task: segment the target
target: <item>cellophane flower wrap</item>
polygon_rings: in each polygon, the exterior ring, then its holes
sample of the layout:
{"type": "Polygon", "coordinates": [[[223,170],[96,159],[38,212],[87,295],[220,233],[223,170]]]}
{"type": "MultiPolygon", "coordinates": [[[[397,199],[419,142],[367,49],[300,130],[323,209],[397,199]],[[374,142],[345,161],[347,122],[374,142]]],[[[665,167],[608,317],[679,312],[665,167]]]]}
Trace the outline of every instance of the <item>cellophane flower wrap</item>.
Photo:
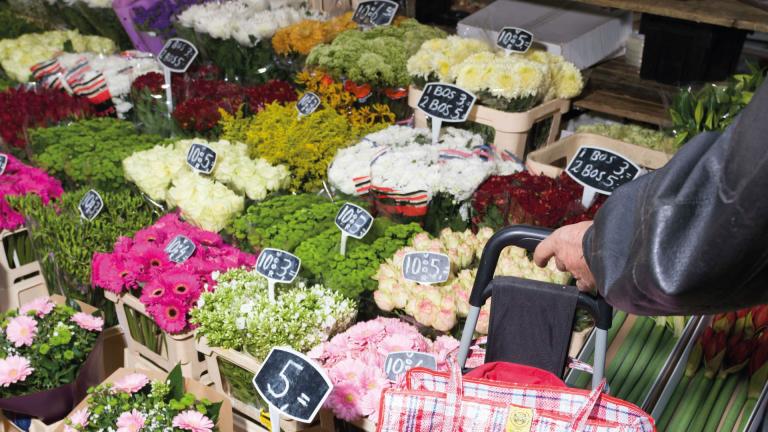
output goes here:
{"type": "Polygon", "coordinates": [[[283,105],[273,103],[266,106],[264,110],[252,117],[232,116],[222,112],[222,139],[246,143],[250,156],[256,158],[262,158],[271,164],[281,164],[287,166],[291,174],[291,180],[289,188],[292,192],[301,191],[316,191],[321,189],[328,165],[338,149],[349,145],[370,131],[368,127],[351,124],[346,117],[331,109],[320,109],[309,115],[298,117],[295,102],[283,105]]]}
{"type": "MultiPolygon", "coordinates": [[[[292,85],[285,81],[273,80],[260,85],[245,86],[232,82],[214,79],[206,76],[199,76],[200,72],[184,74],[173,74],[172,85],[174,105],[173,117],[180,130],[186,133],[208,136],[218,136],[220,131],[218,126],[222,110],[230,114],[234,114],[241,110],[247,115],[259,112],[268,104],[275,102],[284,103],[296,101],[298,96],[292,85]]],[[[146,130],[153,131],[156,124],[162,125],[167,124],[167,111],[165,104],[164,78],[161,73],[148,73],[137,80],[132,90],[133,97],[138,100],[136,114],[138,119],[146,130]]],[[[216,75],[218,71],[212,70],[212,74],[216,75]]]]}
{"type": "Polygon", "coordinates": [[[250,159],[246,145],[223,140],[214,142],[197,139],[179,141],[171,145],[155,147],[149,150],[135,153],[122,162],[126,177],[137,185],[141,191],[156,201],[167,202],[170,207],[179,207],[183,217],[191,223],[207,230],[217,232],[223,229],[233,217],[242,212],[246,197],[252,200],[262,200],[271,192],[286,188],[290,177],[288,170],[282,165],[272,166],[262,158],[250,159]],[[193,143],[205,144],[217,153],[215,168],[209,177],[193,171],[186,161],[187,153],[193,143]]]}
{"type": "Polygon", "coordinates": [[[200,51],[202,61],[210,61],[222,67],[228,80],[235,80],[246,83],[260,83],[279,77],[280,73],[273,64],[273,51],[269,40],[277,29],[293,24],[307,18],[317,18],[321,15],[299,6],[300,1],[276,2],[234,0],[226,2],[214,2],[191,6],[178,16],[176,27],[177,34],[193,42],[200,51]]]}
{"type": "Polygon", "coordinates": [[[183,333],[190,330],[189,312],[196,303],[202,292],[214,290],[215,282],[211,276],[213,272],[254,265],[257,258],[226,244],[218,234],[200,229],[184,222],[175,214],[167,214],[151,226],[138,231],[133,237],[119,237],[111,253],[98,252],[93,255],[91,279],[93,285],[117,294],[130,293],[138,297],[146,307],[148,313],[162,330],[172,334],[183,333]],[[181,264],[170,261],[164,249],[177,235],[183,235],[195,244],[194,254],[181,264]]]}
{"type": "Polygon", "coordinates": [[[51,15],[64,22],[64,27],[76,29],[83,34],[100,36],[115,42],[120,49],[132,49],[132,44],[115,11],[112,7],[113,0],[43,0],[42,2],[48,9],[51,15]]]}
{"type": "Polygon", "coordinates": [[[39,33],[31,33],[23,35],[15,39],[0,39],[0,65],[10,77],[19,82],[27,82],[31,75],[31,66],[51,58],[68,47],[75,52],[93,52],[105,54],[113,53],[116,49],[116,45],[112,40],[97,36],[83,36],[75,30],[53,31],[39,33]]]}
{"type": "Polygon", "coordinates": [[[449,371],[448,355],[458,347],[459,343],[456,339],[446,336],[438,337],[434,342],[421,335],[416,327],[396,319],[382,317],[369,321],[357,323],[346,331],[333,337],[330,341],[318,346],[308,353],[309,357],[319,362],[328,374],[335,387],[324,405],[333,411],[335,416],[346,421],[354,421],[365,417],[376,422],[380,398],[382,391],[393,386],[384,372],[385,360],[389,353],[401,351],[412,351],[433,354],[436,358],[439,371],[449,371]]]}
{"type": "MultiPolygon", "coordinates": [[[[412,238],[411,245],[400,249],[393,256],[381,264],[374,278],[378,281],[378,288],[374,293],[374,299],[378,307],[385,312],[402,311],[420,324],[442,332],[450,332],[458,323],[460,318],[466,317],[469,310],[469,300],[480,258],[486,243],[494,232],[488,228],[483,228],[476,235],[469,230],[462,232],[455,232],[445,228],[436,239],[425,233],[418,234],[412,238]],[[406,254],[411,252],[425,252],[442,253],[448,255],[451,266],[448,281],[439,284],[422,285],[403,277],[403,264],[406,254]]],[[[525,249],[514,247],[508,247],[503,250],[497,264],[496,275],[513,276],[561,284],[569,282],[570,274],[558,271],[552,260],[545,269],[538,267],[528,258],[525,249]]],[[[480,334],[487,334],[491,300],[482,308],[476,329],[480,334]]]]}
{"type": "Polygon", "coordinates": [[[86,360],[103,328],[104,322],[103,318],[77,311],[67,305],[57,304],[47,297],[43,297],[32,300],[16,310],[0,314],[0,399],[33,393],[56,388],[74,381],[81,366],[86,360]]]}
{"type": "Polygon", "coordinates": [[[2,128],[0,128],[0,138],[8,145],[18,148],[25,149],[27,145],[27,133],[28,129],[57,125],[64,121],[80,119],[95,116],[94,108],[86,99],[71,96],[67,93],[51,89],[29,89],[23,88],[9,88],[0,92],[0,119],[2,119],[2,128]]]}
{"type": "Polygon", "coordinates": [[[89,389],[86,407],[75,411],[64,421],[64,432],[116,431],[120,432],[147,431],[167,431],[176,430],[196,432],[216,432],[220,430],[216,425],[218,421],[222,402],[214,403],[186,390],[180,367],[176,366],[165,380],[153,380],[139,371],[123,375],[114,382],[107,382],[89,389]]]}
{"type": "Polygon", "coordinates": [[[206,336],[208,345],[244,351],[262,362],[273,346],[289,346],[301,352],[306,352],[349,326],[356,316],[355,302],[319,284],[309,285],[302,281],[296,282],[288,286],[279,285],[276,290],[276,302],[269,301],[267,280],[254,270],[235,269],[222,273],[214,272],[213,277],[217,284],[215,292],[204,292],[191,313],[193,324],[197,325],[196,334],[206,336]]]}
{"type": "Polygon", "coordinates": [[[574,65],[558,55],[548,53],[544,51],[532,49],[524,54],[510,54],[493,50],[482,42],[455,36],[444,39],[433,39],[425,42],[418,51],[408,60],[407,69],[412,81],[419,87],[430,81],[440,81],[454,84],[477,95],[481,103],[496,109],[512,112],[526,111],[541,103],[557,98],[567,99],[577,96],[583,88],[583,80],[580,72],[574,65]]]}
{"type": "Polygon", "coordinates": [[[63,192],[60,182],[40,169],[26,165],[11,155],[6,155],[8,159],[4,172],[0,176],[0,230],[14,230],[24,225],[24,216],[11,207],[6,198],[14,196],[24,196],[28,194],[35,194],[39,196],[43,205],[47,205],[52,199],[60,197],[63,192]]]}
{"type": "Polygon", "coordinates": [[[129,99],[132,82],[138,77],[149,72],[162,72],[161,66],[151,54],[138,51],[124,51],[117,55],[107,55],[87,52],[74,54],[62,53],[33,66],[32,78],[44,87],[64,90],[65,81],[67,86],[75,95],[84,97],[96,105],[103,104],[110,99],[118,116],[122,118],[131,110],[133,106],[129,99]],[[51,74],[51,70],[56,70],[57,74],[51,74]]]}
{"type": "Polygon", "coordinates": [[[496,229],[513,224],[531,224],[544,227],[554,228],[587,220],[592,220],[607,196],[599,195],[588,209],[584,209],[581,203],[583,187],[574,181],[565,173],[554,179],[543,175],[535,175],[525,171],[511,175],[491,177],[484,182],[475,193],[472,199],[472,223],[476,226],[486,226],[496,229]]]}
{"type": "Polygon", "coordinates": [[[148,149],[166,142],[161,136],[140,134],[130,122],[111,118],[99,118],[79,121],[70,124],[47,128],[40,128],[29,131],[30,143],[36,155],[36,162],[49,173],[61,180],[65,188],[69,190],[80,187],[90,186],[100,191],[116,191],[124,189],[128,184],[121,165],[122,160],[137,151],[148,149]]]}

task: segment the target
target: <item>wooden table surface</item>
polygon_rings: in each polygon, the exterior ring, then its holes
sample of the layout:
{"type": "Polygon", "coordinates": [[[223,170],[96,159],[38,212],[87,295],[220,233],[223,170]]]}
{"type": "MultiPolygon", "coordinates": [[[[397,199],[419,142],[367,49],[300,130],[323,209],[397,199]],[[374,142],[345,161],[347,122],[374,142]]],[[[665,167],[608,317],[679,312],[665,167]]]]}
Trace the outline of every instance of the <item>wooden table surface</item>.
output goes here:
{"type": "Polygon", "coordinates": [[[706,23],[752,31],[768,32],[768,12],[737,0],[576,0],[581,2],[595,5],[664,16],[698,22],[706,23]]]}

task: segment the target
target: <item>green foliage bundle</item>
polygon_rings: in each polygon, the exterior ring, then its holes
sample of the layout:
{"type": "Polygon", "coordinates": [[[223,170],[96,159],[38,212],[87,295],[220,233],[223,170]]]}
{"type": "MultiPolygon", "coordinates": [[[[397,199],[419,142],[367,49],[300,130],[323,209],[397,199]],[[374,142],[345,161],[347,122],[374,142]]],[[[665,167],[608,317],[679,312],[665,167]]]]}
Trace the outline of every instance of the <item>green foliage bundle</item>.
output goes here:
{"type": "Polygon", "coordinates": [[[139,134],[130,122],[109,118],[100,118],[79,121],[68,125],[46,128],[34,129],[30,131],[30,139],[38,164],[52,175],[62,181],[65,189],[69,190],[85,186],[89,186],[100,191],[117,191],[126,187],[128,183],[123,175],[122,160],[137,151],[149,149],[156,145],[169,143],[160,136],[139,134]]]}

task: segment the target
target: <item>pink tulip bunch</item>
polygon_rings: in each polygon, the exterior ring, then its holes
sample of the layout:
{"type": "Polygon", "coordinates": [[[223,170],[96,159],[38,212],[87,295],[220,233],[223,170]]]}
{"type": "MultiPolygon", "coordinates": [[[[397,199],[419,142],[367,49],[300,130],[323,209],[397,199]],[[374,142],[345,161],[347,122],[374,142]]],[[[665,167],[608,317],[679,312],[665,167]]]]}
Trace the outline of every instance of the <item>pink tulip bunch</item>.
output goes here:
{"type": "Polygon", "coordinates": [[[218,234],[200,229],[180,220],[177,214],[167,214],[150,227],[138,231],[132,238],[120,237],[115,244],[113,253],[95,253],[92,262],[92,284],[119,295],[128,292],[138,296],[160,328],[169,333],[176,334],[191,330],[188,314],[203,291],[212,291],[214,286],[213,272],[222,272],[232,268],[255,265],[256,257],[224,243],[218,234]],[[184,235],[196,245],[195,253],[181,264],[171,261],[164,249],[177,235],[184,235]]]}
{"type": "Polygon", "coordinates": [[[24,224],[24,217],[13,209],[8,203],[5,198],[9,196],[22,196],[32,193],[39,195],[45,205],[52,199],[60,197],[63,192],[60,182],[40,169],[29,166],[24,164],[10,154],[6,154],[8,160],[4,171],[0,176],[0,230],[15,230],[24,224]]]}

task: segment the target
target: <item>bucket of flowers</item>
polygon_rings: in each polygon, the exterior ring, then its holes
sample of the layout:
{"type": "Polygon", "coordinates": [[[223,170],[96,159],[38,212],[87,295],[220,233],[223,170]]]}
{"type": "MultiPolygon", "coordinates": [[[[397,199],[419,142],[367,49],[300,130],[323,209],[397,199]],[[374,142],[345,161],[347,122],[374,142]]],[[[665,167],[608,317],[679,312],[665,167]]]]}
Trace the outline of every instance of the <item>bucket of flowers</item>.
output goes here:
{"type": "Polygon", "coordinates": [[[524,54],[509,54],[495,51],[483,41],[455,36],[442,39],[427,40],[416,53],[409,58],[407,66],[411,82],[407,103],[415,110],[415,122],[417,127],[427,127],[427,116],[416,107],[423,87],[430,82],[442,82],[456,85],[475,94],[478,98],[475,109],[470,113],[468,121],[487,126],[494,130],[494,144],[500,152],[508,152],[518,158],[523,159],[529,140],[536,147],[554,142],[559,132],[561,116],[569,110],[569,99],[578,95],[583,87],[583,79],[579,70],[560,56],[533,49],[524,54]]]}
{"type": "Polygon", "coordinates": [[[132,237],[122,237],[118,239],[111,253],[94,253],[92,265],[92,285],[103,289],[107,299],[115,303],[119,324],[126,337],[128,353],[138,360],[148,361],[156,368],[166,372],[179,363],[185,375],[198,380],[205,371],[205,362],[198,359],[189,313],[203,291],[213,291],[215,283],[211,276],[212,272],[254,265],[257,258],[224,243],[218,234],[200,229],[181,221],[176,213],[163,216],[156,224],[139,231],[132,237]],[[171,260],[164,249],[179,236],[183,236],[195,246],[192,255],[180,263],[171,260]]]}
{"type": "Polygon", "coordinates": [[[0,421],[12,430],[26,428],[32,423],[42,428],[61,420],[78,403],[85,397],[87,388],[100,382],[120,365],[105,363],[105,336],[102,332],[104,321],[95,308],[79,302],[71,303],[78,308],[68,306],[65,298],[60,296],[38,298],[16,309],[0,314],[0,408],[5,418],[0,421]]]}
{"type": "MultiPolygon", "coordinates": [[[[244,414],[243,418],[262,419],[268,416],[268,407],[251,384],[251,380],[261,367],[261,363],[273,346],[288,346],[301,352],[306,352],[316,345],[327,340],[333,335],[346,329],[354,320],[357,310],[355,302],[322,285],[310,285],[300,281],[287,286],[280,284],[275,302],[269,301],[267,280],[253,270],[235,269],[219,274],[214,274],[217,283],[216,291],[203,293],[196,306],[191,312],[191,322],[197,326],[198,351],[206,357],[208,373],[216,389],[230,396],[235,412],[244,414]]],[[[333,418],[322,414],[317,422],[323,430],[333,431],[333,418]]],[[[284,430],[299,430],[311,426],[283,419],[281,423],[284,430]]]]}
{"type": "Polygon", "coordinates": [[[57,432],[81,432],[115,430],[122,431],[159,430],[175,430],[199,432],[233,432],[232,408],[226,396],[194,380],[182,377],[181,368],[177,366],[168,374],[156,371],[147,371],[121,367],[100,384],[88,390],[88,396],[52,431],[57,432]]]}

